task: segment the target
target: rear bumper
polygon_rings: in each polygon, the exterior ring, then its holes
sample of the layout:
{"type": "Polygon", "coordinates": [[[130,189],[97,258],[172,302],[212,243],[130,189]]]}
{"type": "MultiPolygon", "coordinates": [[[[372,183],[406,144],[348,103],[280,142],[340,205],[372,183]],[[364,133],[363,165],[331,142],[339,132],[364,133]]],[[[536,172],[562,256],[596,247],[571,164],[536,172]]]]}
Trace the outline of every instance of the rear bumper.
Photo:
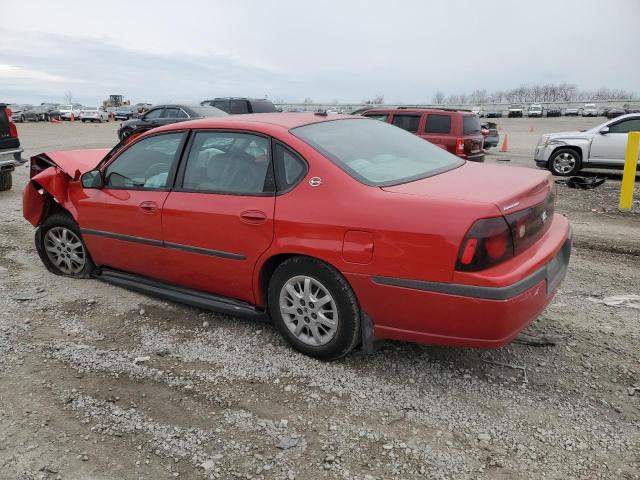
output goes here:
{"type": "Polygon", "coordinates": [[[484,162],[485,160],[485,154],[483,153],[479,153],[475,154],[472,154],[468,155],[464,154],[458,155],[459,157],[469,161],[480,162],[484,162]]]}
{"type": "Polygon", "coordinates": [[[364,310],[373,320],[375,337],[381,339],[394,339],[421,343],[483,348],[496,348],[507,344],[536,319],[553,298],[567,271],[572,245],[571,233],[565,220],[559,227],[563,232],[557,232],[549,238],[556,241],[548,259],[543,265],[514,283],[495,287],[439,283],[375,276],[347,275],[364,310]]]}
{"type": "Polygon", "coordinates": [[[26,162],[26,159],[22,159],[21,155],[24,150],[20,147],[4,150],[0,150],[0,171],[12,170],[16,167],[26,162]]]}

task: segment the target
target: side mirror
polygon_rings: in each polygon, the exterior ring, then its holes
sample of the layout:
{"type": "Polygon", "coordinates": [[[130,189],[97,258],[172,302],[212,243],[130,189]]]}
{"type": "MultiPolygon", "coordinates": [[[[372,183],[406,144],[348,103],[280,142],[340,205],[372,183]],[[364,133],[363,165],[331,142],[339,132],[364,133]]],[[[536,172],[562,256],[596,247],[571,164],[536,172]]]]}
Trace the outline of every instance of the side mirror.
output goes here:
{"type": "Polygon", "coordinates": [[[599,133],[603,135],[609,133],[609,127],[605,127],[607,126],[604,127],[599,130],[599,133]]]}
{"type": "Polygon", "coordinates": [[[86,188],[101,189],[104,185],[102,177],[100,170],[92,170],[85,173],[81,176],[81,182],[83,187],[86,188]]]}

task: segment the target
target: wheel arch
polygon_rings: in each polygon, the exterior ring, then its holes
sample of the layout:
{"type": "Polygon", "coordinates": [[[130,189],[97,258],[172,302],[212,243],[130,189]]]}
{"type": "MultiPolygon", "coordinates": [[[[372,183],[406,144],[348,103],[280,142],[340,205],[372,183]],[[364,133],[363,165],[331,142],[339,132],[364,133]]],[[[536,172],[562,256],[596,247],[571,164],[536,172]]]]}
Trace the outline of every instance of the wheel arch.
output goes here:
{"type": "Polygon", "coordinates": [[[551,161],[554,157],[557,152],[562,149],[566,149],[571,150],[577,153],[579,157],[579,161],[582,163],[585,157],[582,145],[571,144],[573,145],[560,145],[553,149],[547,161],[547,166],[549,167],[551,161]]]}
{"type": "Polygon", "coordinates": [[[277,267],[287,260],[294,257],[304,257],[316,260],[326,264],[338,272],[345,280],[353,291],[353,287],[337,266],[322,256],[314,255],[307,252],[301,252],[289,251],[274,253],[265,257],[256,267],[254,274],[254,294],[257,305],[261,307],[267,307],[267,293],[269,282],[277,267]]]}

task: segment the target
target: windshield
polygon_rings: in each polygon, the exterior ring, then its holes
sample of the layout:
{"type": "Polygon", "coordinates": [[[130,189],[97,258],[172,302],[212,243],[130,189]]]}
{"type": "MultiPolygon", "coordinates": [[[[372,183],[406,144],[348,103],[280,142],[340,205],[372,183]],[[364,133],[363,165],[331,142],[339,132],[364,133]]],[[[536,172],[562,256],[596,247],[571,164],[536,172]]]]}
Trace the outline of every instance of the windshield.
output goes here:
{"type": "Polygon", "coordinates": [[[73,110],[72,105],[60,105],[59,108],[61,110],[73,110]]]}
{"type": "Polygon", "coordinates": [[[514,109],[522,109],[523,107],[523,105],[519,104],[514,104],[509,108],[514,109]]]}
{"type": "Polygon", "coordinates": [[[83,110],[88,111],[94,111],[99,109],[96,107],[83,107],[83,110]]]}
{"type": "Polygon", "coordinates": [[[322,122],[298,127],[291,130],[294,135],[307,143],[357,180],[364,184],[376,186],[386,186],[400,184],[434,175],[458,167],[464,163],[461,159],[411,133],[387,123],[366,119],[345,119],[322,122]]]}

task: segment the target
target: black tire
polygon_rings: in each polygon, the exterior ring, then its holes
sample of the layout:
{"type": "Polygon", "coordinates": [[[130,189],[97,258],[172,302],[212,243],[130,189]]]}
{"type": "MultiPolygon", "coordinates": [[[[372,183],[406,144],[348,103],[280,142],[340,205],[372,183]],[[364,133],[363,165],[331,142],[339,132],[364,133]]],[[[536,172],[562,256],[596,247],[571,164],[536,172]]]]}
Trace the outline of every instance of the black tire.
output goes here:
{"type": "Polygon", "coordinates": [[[268,288],[268,303],[270,315],[276,327],[284,338],[297,350],[307,355],[326,361],[336,360],[348,354],[360,342],[360,312],[357,300],[351,288],[343,276],[332,267],[318,260],[309,257],[299,256],[290,258],[278,266],[271,277],[268,288]],[[335,334],[328,342],[322,345],[310,345],[299,339],[286,325],[280,307],[280,294],[286,283],[295,277],[303,275],[310,277],[321,284],[332,297],[337,308],[338,320],[335,334]]]}
{"type": "Polygon", "coordinates": [[[12,172],[10,171],[3,171],[5,172],[0,172],[0,191],[7,191],[11,189],[12,187],[12,172]]]}
{"type": "Polygon", "coordinates": [[[91,278],[91,273],[95,270],[95,265],[83,240],[78,226],[74,219],[67,213],[56,213],[46,218],[35,232],[35,245],[42,262],[49,271],[57,275],[78,278],[91,278]],[[56,228],[61,228],[71,231],[80,241],[82,250],[84,254],[84,264],[78,271],[66,272],[62,270],[50,259],[45,249],[45,240],[47,237],[47,233],[56,228]]]}
{"type": "Polygon", "coordinates": [[[20,119],[20,123],[25,123],[25,119],[24,115],[21,115],[20,119]]]}
{"type": "Polygon", "coordinates": [[[576,150],[567,148],[562,148],[557,150],[552,154],[547,166],[554,176],[571,176],[576,174],[581,168],[581,156],[576,150]]]}

